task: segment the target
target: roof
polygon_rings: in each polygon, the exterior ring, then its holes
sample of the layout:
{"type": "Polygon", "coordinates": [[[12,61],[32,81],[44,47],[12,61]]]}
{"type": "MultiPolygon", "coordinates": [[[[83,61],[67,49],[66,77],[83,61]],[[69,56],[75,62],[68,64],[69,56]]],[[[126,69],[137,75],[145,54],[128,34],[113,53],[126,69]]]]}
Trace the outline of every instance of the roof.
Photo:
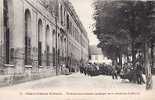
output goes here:
{"type": "Polygon", "coordinates": [[[89,51],[90,55],[102,55],[102,51],[100,47],[99,49],[96,45],[92,45],[90,46],[89,47],[89,51]]]}

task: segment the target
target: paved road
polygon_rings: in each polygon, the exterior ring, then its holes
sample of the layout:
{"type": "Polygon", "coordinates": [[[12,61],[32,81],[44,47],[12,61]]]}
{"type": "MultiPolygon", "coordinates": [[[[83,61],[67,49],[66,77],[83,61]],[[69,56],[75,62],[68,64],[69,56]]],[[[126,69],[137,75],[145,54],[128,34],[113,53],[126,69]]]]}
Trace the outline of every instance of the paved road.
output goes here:
{"type": "MultiPolygon", "coordinates": [[[[115,100],[113,99],[119,100],[123,99],[130,100],[155,100],[152,96],[154,92],[155,94],[155,88],[154,88],[150,91],[146,91],[145,88],[145,84],[141,85],[130,83],[127,81],[122,81],[121,79],[117,80],[112,80],[112,76],[99,76],[93,77],[85,76],[79,73],[73,73],[75,74],[64,76],[66,75],[57,76],[49,78],[39,80],[25,83],[3,88],[0,89],[0,100],[8,100],[9,97],[12,100],[54,100],[53,97],[57,100],[106,100],[115,100]],[[9,94],[11,96],[5,96],[9,94]]],[[[155,77],[153,77],[153,80],[155,80],[155,77]]]]}

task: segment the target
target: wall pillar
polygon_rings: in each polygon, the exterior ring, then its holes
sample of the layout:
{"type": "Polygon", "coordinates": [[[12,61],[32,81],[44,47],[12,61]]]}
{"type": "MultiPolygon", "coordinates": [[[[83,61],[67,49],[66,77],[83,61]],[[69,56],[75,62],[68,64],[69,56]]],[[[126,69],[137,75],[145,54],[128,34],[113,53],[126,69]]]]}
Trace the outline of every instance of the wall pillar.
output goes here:
{"type": "Polygon", "coordinates": [[[3,53],[3,49],[4,37],[3,24],[3,0],[0,0],[0,67],[4,66],[3,65],[3,58],[2,60],[3,53]]]}
{"type": "Polygon", "coordinates": [[[11,36],[10,41],[10,53],[12,57],[12,59],[10,63],[15,66],[16,70],[16,73],[23,73],[24,71],[25,65],[24,67],[24,62],[25,46],[25,26],[24,28],[25,22],[24,23],[25,17],[25,13],[22,11],[24,11],[24,7],[23,7],[24,5],[22,1],[20,0],[10,0],[12,1],[12,5],[10,9],[12,9],[11,12],[11,17],[10,15],[11,20],[12,20],[10,25],[11,33],[10,38],[11,36]]]}

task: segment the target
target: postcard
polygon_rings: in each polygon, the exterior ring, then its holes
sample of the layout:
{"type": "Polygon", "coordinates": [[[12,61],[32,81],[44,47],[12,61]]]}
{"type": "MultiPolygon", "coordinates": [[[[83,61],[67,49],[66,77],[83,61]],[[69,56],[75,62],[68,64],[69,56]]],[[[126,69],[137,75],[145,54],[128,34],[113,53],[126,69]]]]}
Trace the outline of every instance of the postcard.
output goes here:
{"type": "Polygon", "coordinates": [[[155,100],[155,52],[155,1],[141,0],[0,0],[0,100],[78,100],[155,100]]]}

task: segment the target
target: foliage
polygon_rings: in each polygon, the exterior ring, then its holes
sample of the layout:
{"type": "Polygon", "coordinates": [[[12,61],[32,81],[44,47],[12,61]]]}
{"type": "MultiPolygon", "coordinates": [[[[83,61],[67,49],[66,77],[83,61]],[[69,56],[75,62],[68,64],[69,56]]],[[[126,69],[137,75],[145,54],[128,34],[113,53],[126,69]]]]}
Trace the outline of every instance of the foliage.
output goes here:
{"type": "Polygon", "coordinates": [[[152,16],[153,12],[153,1],[123,1],[125,0],[117,1],[108,1],[96,0],[98,1],[94,2],[94,10],[95,8],[94,18],[96,22],[96,28],[94,31],[94,32],[97,36],[97,37],[100,41],[101,42],[97,45],[102,48],[103,52],[106,56],[110,58],[116,57],[120,56],[117,54],[125,54],[126,50],[128,50],[128,48],[130,48],[131,44],[143,43],[147,41],[150,41],[154,35],[153,30],[153,24],[151,23],[153,19],[152,16]]]}

